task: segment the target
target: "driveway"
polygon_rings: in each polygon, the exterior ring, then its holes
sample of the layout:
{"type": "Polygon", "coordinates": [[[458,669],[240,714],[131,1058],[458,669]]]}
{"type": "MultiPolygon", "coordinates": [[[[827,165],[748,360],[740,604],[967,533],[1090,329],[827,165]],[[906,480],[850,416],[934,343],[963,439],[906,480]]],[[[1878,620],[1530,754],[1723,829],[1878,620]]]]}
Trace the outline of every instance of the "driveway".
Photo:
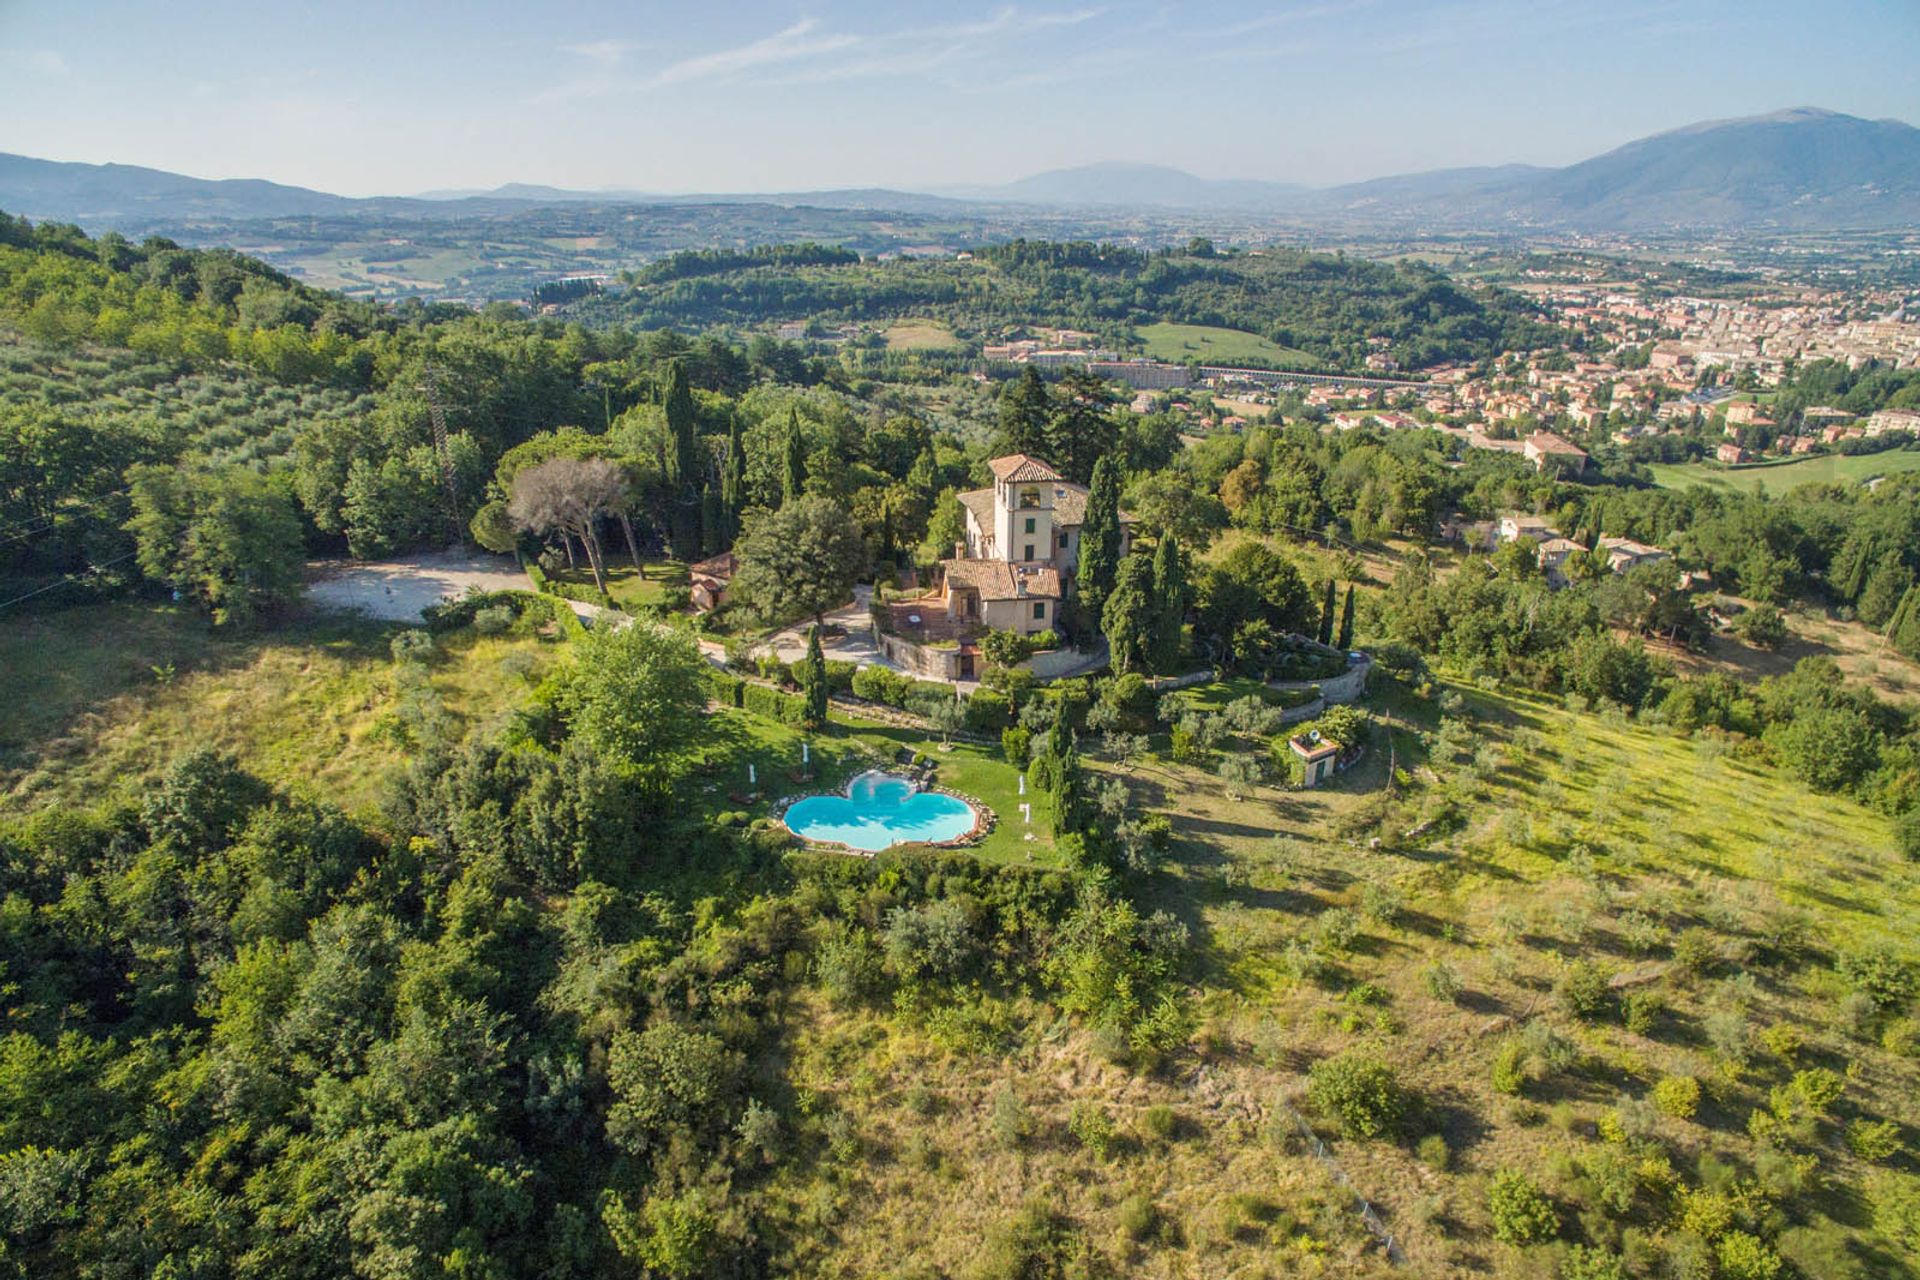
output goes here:
{"type": "Polygon", "coordinates": [[[316,561],[309,565],[308,601],[321,608],[357,612],[378,620],[420,623],[423,609],[476,588],[485,591],[512,590],[531,591],[532,585],[513,558],[464,550],[432,553],[379,562],[344,560],[316,561]]]}
{"type": "MultiPolygon", "coordinates": [[[[857,585],[853,603],[825,614],[823,618],[822,650],[826,660],[852,662],[861,666],[876,665],[899,669],[880,653],[872,638],[868,607],[872,587],[857,585]]],[[[755,647],[755,653],[771,650],[780,660],[789,662],[805,657],[808,631],[812,625],[810,620],[777,632],[755,647]]]]}

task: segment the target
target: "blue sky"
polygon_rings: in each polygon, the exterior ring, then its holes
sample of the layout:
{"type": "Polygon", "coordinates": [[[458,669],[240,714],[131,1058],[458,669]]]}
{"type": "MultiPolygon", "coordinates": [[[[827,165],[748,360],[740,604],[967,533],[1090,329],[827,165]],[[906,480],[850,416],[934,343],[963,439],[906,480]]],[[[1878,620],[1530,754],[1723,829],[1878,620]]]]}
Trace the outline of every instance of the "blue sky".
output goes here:
{"type": "Polygon", "coordinates": [[[926,186],[1007,180],[1047,168],[1110,159],[1172,164],[1209,177],[1249,177],[1322,184],[1465,163],[1570,163],[1646,133],[1703,120],[1806,104],[1920,124],[1920,0],[1705,0],[1685,5],[1603,0],[1282,0],[1276,3],[1142,3],[1108,0],[1021,3],[646,3],[459,0],[277,4],[269,0],[0,0],[0,150],[61,159],[138,163],[210,177],[261,177],[363,196],[515,181],[667,191],[783,190],[850,185],[926,186]]]}

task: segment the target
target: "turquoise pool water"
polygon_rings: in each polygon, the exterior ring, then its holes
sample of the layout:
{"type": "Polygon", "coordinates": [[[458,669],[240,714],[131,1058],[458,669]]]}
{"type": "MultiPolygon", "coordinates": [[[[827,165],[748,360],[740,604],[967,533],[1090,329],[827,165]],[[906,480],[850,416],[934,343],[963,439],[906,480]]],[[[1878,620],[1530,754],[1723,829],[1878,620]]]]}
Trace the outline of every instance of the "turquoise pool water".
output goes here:
{"type": "Polygon", "coordinates": [[[973,826],[974,814],[968,803],[941,793],[916,791],[908,781],[875,771],[857,776],[849,785],[847,796],[823,795],[802,798],[787,809],[783,818],[790,830],[807,840],[838,843],[867,852],[878,852],[898,843],[950,841],[965,835],[973,826]]]}

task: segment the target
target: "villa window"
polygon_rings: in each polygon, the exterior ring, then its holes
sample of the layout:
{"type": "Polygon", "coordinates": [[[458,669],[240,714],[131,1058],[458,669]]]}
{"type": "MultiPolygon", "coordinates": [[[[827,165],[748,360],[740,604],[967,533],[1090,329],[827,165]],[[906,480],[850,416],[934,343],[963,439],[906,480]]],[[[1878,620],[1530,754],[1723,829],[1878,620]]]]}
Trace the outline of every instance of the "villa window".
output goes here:
{"type": "Polygon", "coordinates": [[[1037,508],[1040,504],[1040,495],[1038,489],[1029,487],[1020,491],[1018,505],[1023,508],[1037,508]]]}
{"type": "Polygon", "coordinates": [[[1058,533],[1058,543],[1060,548],[1064,550],[1069,546],[1069,535],[1065,532],[1058,533]]]}
{"type": "Polygon", "coordinates": [[[1044,620],[1046,616],[1046,606],[1044,602],[1035,602],[1033,606],[1033,617],[1037,620],[1044,620]]]}
{"type": "Polygon", "coordinates": [[[1034,552],[1035,549],[1033,544],[1025,544],[1024,549],[1023,559],[1029,561],[1035,559],[1034,552]]]}
{"type": "Polygon", "coordinates": [[[1035,518],[1030,517],[1025,519],[1025,533],[1030,535],[1036,532],[1036,522],[1035,518]]]}

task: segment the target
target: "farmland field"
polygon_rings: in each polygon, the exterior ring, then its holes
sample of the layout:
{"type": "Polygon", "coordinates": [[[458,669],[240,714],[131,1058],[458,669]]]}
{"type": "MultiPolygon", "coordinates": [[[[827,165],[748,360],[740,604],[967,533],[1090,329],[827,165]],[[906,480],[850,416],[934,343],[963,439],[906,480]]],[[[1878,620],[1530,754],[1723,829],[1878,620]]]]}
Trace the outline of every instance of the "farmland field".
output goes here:
{"type": "Polygon", "coordinates": [[[1763,482],[1768,492],[1782,492],[1805,483],[1859,482],[1875,477],[1920,469],[1920,451],[1905,450],[1865,455],[1827,455],[1774,464],[1734,467],[1705,463],[1677,464],[1653,464],[1650,468],[1659,487],[1682,489],[1696,484],[1750,492],[1755,482],[1763,482]]]}
{"type": "Polygon", "coordinates": [[[1215,326],[1157,323],[1136,327],[1135,336],[1145,344],[1147,356],[1179,364],[1189,361],[1224,364],[1253,363],[1300,369],[1317,369],[1322,363],[1306,352],[1276,344],[1256,334],[1215,326]]]}

